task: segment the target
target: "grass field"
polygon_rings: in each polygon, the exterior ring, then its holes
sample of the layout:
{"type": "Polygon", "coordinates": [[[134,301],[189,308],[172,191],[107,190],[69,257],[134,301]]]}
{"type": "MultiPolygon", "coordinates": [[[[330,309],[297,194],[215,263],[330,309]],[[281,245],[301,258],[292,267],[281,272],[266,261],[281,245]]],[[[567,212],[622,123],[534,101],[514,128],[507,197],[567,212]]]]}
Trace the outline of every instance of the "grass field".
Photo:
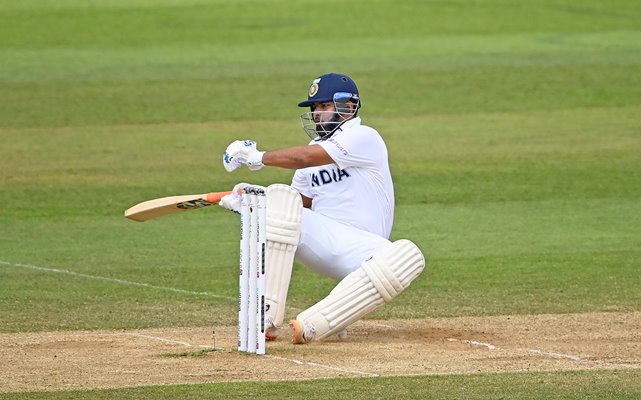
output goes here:
{"type": "MultiPolygon", "coordinates": [[[[641,312],[641,4],[632,0],[428,1],[340,1],[116,0],[0,1],[0,334],[186,327],[232,326],[236,317],[238,217],[219,209],[206,209],[138,225],[121,217],[124,209],[143,200],[170,195],[226,190],[242,180],[264,185],[291,180],[291,171],[275,169],[227,174],[221,166],[222,151],[232,140],[252,138],[265,150],[307,143],[295,104],[305,98],[310,79],[332,70],[353,76],[361,92],[364,122],[379,129],[388,144],[397,202],[393,239],[408,238],[420,245],[428,259],[428,268],[399,299],[368,317],[379,320],[588,313],[641,312]]],[[[73,391],[2,392],[11,377],[0,375],[0,399],[179,398],[319,398],[328,393],[337,398],[484,398],[629,399],[641,397],[641,359],[635,358],[630,369],[553,372],[516,372],[311,380],[232,382],[73,391]]],[[[290,291],[289,310],[302,310],[324,296],[336,284],[296,266],[290,291]]],[[[621,345],[638,350],[641,338],[621,345]]],[[[305,348],[287,350],[302,358],[305,348]]]]}

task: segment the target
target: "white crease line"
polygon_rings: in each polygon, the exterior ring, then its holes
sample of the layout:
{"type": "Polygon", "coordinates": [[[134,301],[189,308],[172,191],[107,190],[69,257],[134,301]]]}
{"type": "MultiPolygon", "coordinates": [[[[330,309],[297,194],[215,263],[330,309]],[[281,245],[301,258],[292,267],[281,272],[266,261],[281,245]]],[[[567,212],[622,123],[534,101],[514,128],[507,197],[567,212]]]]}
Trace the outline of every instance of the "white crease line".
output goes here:
{"type": "Polygon", "coordinates": [[[636,369],[640,369],[641,365],[633,364],[628,364],[612,363],[602,360],[593,360],[582,358],[578,356],[571,355],[553,352],[547,352],[542,350],[536,349],[527,349],[526,351],[530,353],[540,355],[545,357],[549,357],[559,359],[565,359],[581,363],[595,364],[604,366],[608,366],[620,368],[636,369]]]}
{"type": "Polygon", "coordinates": [[[100,334],[97,336],[126,336],[137,337],[154,340],[172,344],[177,344],[188,347],[192,347],[192,344],[186,342],[169,339],[155,336],[136,333],[128,333],[124,332],[122,333],[100,334]]]}
{"type": "MultiPolygon", "coordinates": [[[[602,360],[595,360],[585,359],[578,356],[554,352],[550,352],[538,349],[521,349],[529,353],[538,355],[543,357],[568,360],[578,363],[594,364],[602,366],[606,366],[618,368],[633,369],[641,369],[641,365],[635,364],[629,364],[613,363],[602,360]]],[[[451,338],[448,338],[447,341],[452,342],[457,342],[466,343],[472,345],[485,347],[490,350],[495,350],[499,348],[489,343],[485,343],[472,340],[463,340],[451,338]]]]}
{"type": "MultiPolygon", "coordinates": [[[[342,368],[312,362],[308,362],[280,357],[271,355],[266,355],[263,357],[269,358],[292,362],[298,365],[307,365],[341,372],[345,372],[353,374],[376,377],[380,375],[361,371],[342,368]]],[[[218,350],[217,348],[205,345],[193,345],[187,342],[180,341],[149,335],[134,333],[125,333],[99,334],[99,336],[131,336],[155,340],[173,344],[177,344],[188,347],[198,347],[208,349],[218,350]]]]}
{"type": "Polygon", "coordinates": [[[276,356],[270,355],[266,355],[263,357],[269,358],[291,362],[298,365],[307,365],[315,367],[327,369],[340,372],[343,372],[365,376],[377,377],[381,375],[372,373],[356,370],[337,367],[311,362],[304,361],[276,356]]]}
{"type": "Polygon", "coordinates": [[[497,347],[491,344],[487,343],[480,342],[472,340],[463,340],[451,338],[448,338],[447,341],[452,342],[459,342],[469,344],[471,345],[484,347],[490,350],[495,350],[497,347]]]}
{"type": "Polygon", "coordinates": [[[547,352],[542,350],[534,349],[527,349],[528,352],[531,353],[548,357],[560,359],[566,359],[578,362],[582,362],[587,361],[580,357],[576,356],[558,353],[552,352],[547,352]]]}
{"type": "Polygon", "coordinates": [[[196,347],[204,349],[217,350],[224,350],[210,345],[194,345],[188,342],[181,341],[170,339],[165,338],[157,336],[135,333],[121,332],[123,333],[102,333],[97,336],[128,336],[154,340],[172,344],[175,344],[187,347],[196,347]]]}
{"type": "Polygon", "coordinates": [[[628,364],[612,363],[605,361],[601,360],[592,361],[598,365],[608,366],[611,367],[623,369],[641,369],[641,365],[637,364],[628,364]]]}
{"type": "Polygon", "coordinates": [[[157,286],[145,283],[136,282],[119,279],[85,274],[63,269],[59,269],[43,267],[33,265],[16,263],[12,263],[0,260],[0,264],[37,270],[47,272],[59,273],[79,277],[96,280],[100,280],[122,284],[143,287],[151,289],[165,290],[178,293],[201,296],[205,296],[236,301],[237,301],[237,297],[232,297],[213,294],[206,292],[198,292],[175,288],[157,286]]]}

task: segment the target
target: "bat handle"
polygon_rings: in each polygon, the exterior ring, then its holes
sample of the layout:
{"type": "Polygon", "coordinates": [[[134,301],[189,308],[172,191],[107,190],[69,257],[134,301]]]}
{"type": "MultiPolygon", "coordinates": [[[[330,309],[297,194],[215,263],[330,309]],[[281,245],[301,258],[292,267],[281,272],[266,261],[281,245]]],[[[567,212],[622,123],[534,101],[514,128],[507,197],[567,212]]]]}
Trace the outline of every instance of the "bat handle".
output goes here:
{"type": "Polygon", "coordinates": [[[207,202],[214,204],[215,204],[219,203],[224,196],[232,193],[231,191],[227,191],[225,192],[212,192],[207,194],[206,197],[207,202]]]}

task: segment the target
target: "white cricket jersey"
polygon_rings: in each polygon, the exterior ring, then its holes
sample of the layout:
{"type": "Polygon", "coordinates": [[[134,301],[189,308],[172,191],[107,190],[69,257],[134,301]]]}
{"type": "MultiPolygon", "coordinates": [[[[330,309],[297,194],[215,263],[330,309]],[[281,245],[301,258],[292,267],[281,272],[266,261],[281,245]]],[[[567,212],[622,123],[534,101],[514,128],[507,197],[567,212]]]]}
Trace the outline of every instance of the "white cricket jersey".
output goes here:
{"type": "Polygon", "coordinates": [[[381,136],[375,129],[361,124],[361,119],[357,117],[345,122],[328,140],[312,141],[310,145],[318,144],[323,147],[333,160],[334,164],[299,169],[295,173],[291,185],[305,196],[313,199],[312,210],[329,218],[384,237],[389,238],[392,229],[394,214],[394,189],[388,162],[387,148],[381,136]]]}

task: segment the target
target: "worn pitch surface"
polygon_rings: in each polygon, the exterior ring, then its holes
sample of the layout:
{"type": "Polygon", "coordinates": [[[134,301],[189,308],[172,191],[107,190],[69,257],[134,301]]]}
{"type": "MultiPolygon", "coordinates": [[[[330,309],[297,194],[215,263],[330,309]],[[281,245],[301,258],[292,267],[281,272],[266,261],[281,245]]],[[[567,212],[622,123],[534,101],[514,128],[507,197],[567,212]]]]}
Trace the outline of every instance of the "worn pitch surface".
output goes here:
{"type": "MultiPolygon", "coordinates": [[[[215,382],[239,380],[281,380],[350,377],[396,376],[493,372],[641,368],[641,312],[624,313],[602,313],[445,318],[402,320],[362,321],[352,326],[347,339],[341,342],[338,338],[294,347],[286,337],[268,344],[268,356],[242,354],[235,351],[236,326],[166,328],[125,331],[78,331],[35,333],[0,334],[0,358],[6,361],[0,372],[0,391],[10,392],[50,390],[108,388],[166,384],[215,382]]],[[[291,333],[285,329],[284,337],[291,333]]]]}

